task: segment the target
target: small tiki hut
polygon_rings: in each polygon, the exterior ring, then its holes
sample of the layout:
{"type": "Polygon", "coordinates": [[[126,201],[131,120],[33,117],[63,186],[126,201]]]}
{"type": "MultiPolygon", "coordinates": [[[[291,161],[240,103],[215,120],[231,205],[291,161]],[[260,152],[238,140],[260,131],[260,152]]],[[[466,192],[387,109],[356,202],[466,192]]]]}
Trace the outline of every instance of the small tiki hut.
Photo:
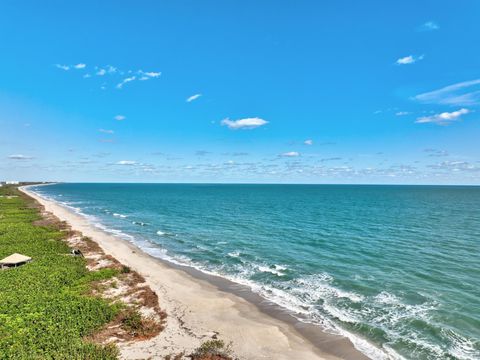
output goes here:
{"type": "Polygon", "coordinates": [[[0,269],[15,267],[17,267],[25,264],[31,261],[33,259],[29,257],[21,254],[15,253],[1,260],[0,261],[0,269]]]}

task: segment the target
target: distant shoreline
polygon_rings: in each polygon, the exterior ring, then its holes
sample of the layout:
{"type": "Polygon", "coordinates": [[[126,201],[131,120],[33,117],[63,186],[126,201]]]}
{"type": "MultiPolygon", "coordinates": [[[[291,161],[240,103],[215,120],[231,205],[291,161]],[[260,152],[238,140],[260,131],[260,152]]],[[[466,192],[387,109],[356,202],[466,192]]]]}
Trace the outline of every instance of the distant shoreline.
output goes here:
{"type": "Polygon", "coordinates": [[[301,323],[283,309],[265,300],[245,287],[220,277],[206,274],[192,268],[173,264],[149,255],[128,241],[104,232],[91,225],[88,220],[54,201],[43,198],[28,189],[31,185],[20,187],[20,190],[36,200],[61,220],[66,221],[76,230],[90,237],[102,247],[105,252],[131,267],[145,277],[149,285],[159,294],[161,305],[168,311],[177,313],[179,308],[186,309],[190,315],[185,320],[185,325],[200,332],[211,331],[218,331],[221,339],[232,341],[236,355],[243,359],[269,358],[276,359],[368,359],[365,355],[359,352],[347,338],[326,333],[317,326],[301,323]],[[167,307],[163,302],[162,293],[169,298],[167,307]]]}
{"type": "Polygon", "coordinates": [[[36,183],[20,182],[20,187],[35,186],[45,186],[57,184],[104,184],[143,184],[147,185],[151,184],[174,185],[247,185],[255,186],[256,185],[260,186],[264,185],[273,186],[334,186],[354,186],[377,187],[385,186],[386,187],[471,187],[476,188],[480,187],[480,184],[412,184],[390,183],[392,184],[384,183],[291,183],[247,182],[127,182],[94,181],[78,182],[68,182],[57,181],[53,182],[40,182],[36,183]]]}

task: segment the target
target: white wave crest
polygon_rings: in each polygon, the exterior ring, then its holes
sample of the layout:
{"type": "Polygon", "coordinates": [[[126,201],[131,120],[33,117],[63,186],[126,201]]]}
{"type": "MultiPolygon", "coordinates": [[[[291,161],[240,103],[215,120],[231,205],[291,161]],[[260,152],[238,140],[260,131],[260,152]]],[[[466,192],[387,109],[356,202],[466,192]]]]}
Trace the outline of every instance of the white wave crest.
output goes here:
{"type": "Polygon", "coordinates": [[[128,216],[126,215],[117,213],[113,213],[113,215],[114,217],[125,218],[128,216]]]}
{"type": "Polygon", "coordinates": [[[285,276],[285,275],[284,271],[287,270],[287,266],[277,265],[276,264],[272,266],[259,265],[257,269],[261,272],[270,273],[279,276],[285,276]]]}

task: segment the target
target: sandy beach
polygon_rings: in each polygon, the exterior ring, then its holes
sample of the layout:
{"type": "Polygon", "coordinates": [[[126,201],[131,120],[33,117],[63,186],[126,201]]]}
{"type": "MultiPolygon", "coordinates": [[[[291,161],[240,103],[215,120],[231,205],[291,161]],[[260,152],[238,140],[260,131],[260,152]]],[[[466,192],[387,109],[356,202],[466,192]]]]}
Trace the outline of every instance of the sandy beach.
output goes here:
{"type": "Polygon", "coordinates": [[[188,353],[197,347],[204,341],[215,337],[231,343],[235,355],[241,359],[365,359],[364,355],[357,351],[348,339],[324,333],[312,326],[306,326],[294,321],[292,317],[273,310],[268,311],[268,306],[260,306],[245,299],[254,295],[240,296],[231,291],[224,291],[232,285],[221,281],[209,281],[201,275],[185,271],[152,257],[127,241],[104,232],[90,224],[87,219],[52,201],[43,198],[23,187],[22,191],[42,204],[46,210],[60,219],[69,223],[72,228],[93,239],[105,252],[144,276],[148,285],[158,294],[161,308],[168,313],[166,329],[154,338],[146,341],[119,344],[122,358],[128,359],[161,358],[169,354],[183,352],[188,353]]]}

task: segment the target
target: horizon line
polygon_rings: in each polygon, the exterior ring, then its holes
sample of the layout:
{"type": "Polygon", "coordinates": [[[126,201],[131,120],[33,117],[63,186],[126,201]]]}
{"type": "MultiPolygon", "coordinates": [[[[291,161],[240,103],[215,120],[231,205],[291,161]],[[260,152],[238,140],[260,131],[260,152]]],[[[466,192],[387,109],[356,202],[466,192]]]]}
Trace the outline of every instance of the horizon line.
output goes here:
{"type": "MultiPolygon", "coordinates": [[[[25,182],[25,185],[32,185],[43,184],[47,185],[60,184],[147,184],[170,185],[300,185],[323,186],[432,186],[455,187],[480,187],[480,184],[453,184],[417,183],[408,184],[396,183],[320,183],[279,183],[271,182],[273,183],[265,182],[137,182],[105,181],[82,181],[78,182],[68,181],[19,181],[20,185],[25,182]]],[[[4,182],[6,181],[0,181],[0,183],[4,182]]]]}

